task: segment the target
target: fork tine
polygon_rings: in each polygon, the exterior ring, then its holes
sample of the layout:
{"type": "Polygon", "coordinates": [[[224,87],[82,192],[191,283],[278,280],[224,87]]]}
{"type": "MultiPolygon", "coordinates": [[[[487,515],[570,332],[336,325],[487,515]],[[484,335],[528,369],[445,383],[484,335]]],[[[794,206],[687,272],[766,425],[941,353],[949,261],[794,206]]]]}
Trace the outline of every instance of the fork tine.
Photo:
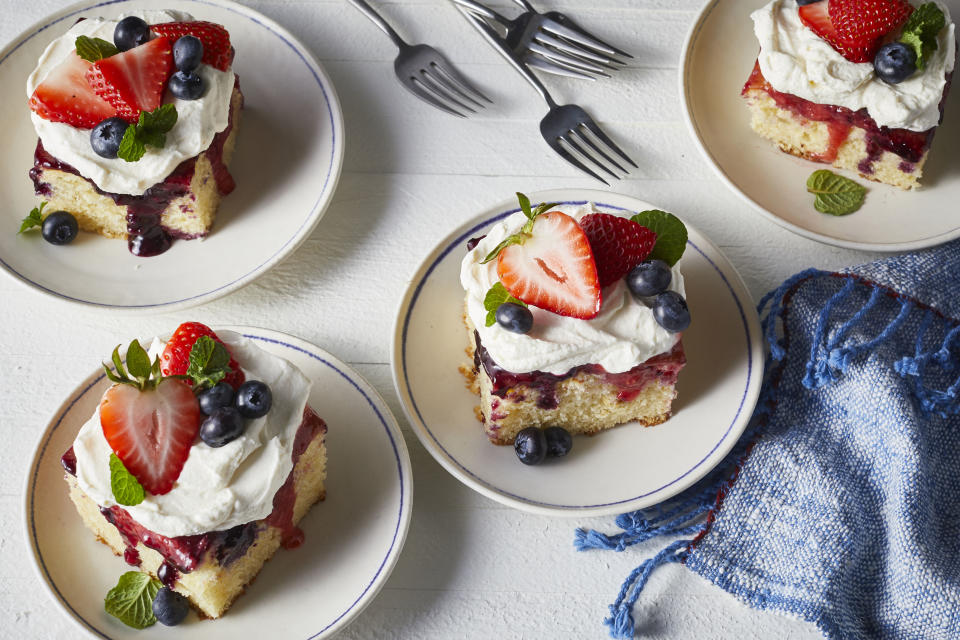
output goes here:
{"type": "Polygon", "coordinates": [[[624,173],[628,173],[628,171],[615,160],[607,155],[589,136],[582,132],[575,129],[574,133],[578,134],[578,137],[608,162],[624,173]]]}
{"type": "Polygon", "coordinates": [[[574,69],[580,71],[588,72],[605,77],[610,77],[610,75],[604,71],[603,67],[581,59],[576,58],[554,50],[532,41],[528,46],[528,51],[546,58],[550,62],[563,66],[569,69],[574,69]]]}
{"type": "MultiPolygon", "coordinates": [[[[563,139],[566,143],[583,157],[591,162],[615,179],[619,179],[619,176],[613,172],[605,165],[599,161],[593,156],[588,153],[576,142],[575,137],[578,133],[575,131],[570,131],[563,139]]],[[[600,156],[607,157],[601,151],[600,156]]]]}
{"type": "Polygon", "coordinates": [[[447,90],[452,92],[480,108],[485,106],[476,98],[470,93],[471,91],[488,102],[493,102],[474,88],[468,85],[463,84],[457,77],[457,73],[454,69],[445,67],[434,62],[431,65],[431,69],[436,72],[436,78],[447,90]]]}
{"type": "Polygon", "coordinates": [[[442,77],[431,73],[430,69],[420,69],[420,78],[425,87],[432,91],[437,97],[442,99],[449,104],[450,103],[471,113],[477,113],[474,109],[457,98],[456,94],[444,83],[442,77]]]}
{"type": "Polygon", "coordinates": [[[626,161],[635,168],[639,166],[623,152],[590,118],[588,120],[581,123],[586,127],[602,142],[609,148],[615,152],[626,161]]]}
{"type": "Polygon", "coordinates": [[[400,83],[417,97],[437,108],[450,114],[464,119],[466,116],[448,106],[435,97],[433,93],[416,77],[411,76],[408,82],[400,83]]]}
{"type": "Polygon", "coordinates": [[[582,46],[573,44],[560,38],[543,31],[539,31],[534,36],[534,40],[575,57],[585,59],[597,63],[609,69],[614,70],[619,69],[611,64],[613,63],[624,65],[625,63],[615,58],[598,53],[582,46]]]}
{"type": "Polygon", "coordinates": [[[477,100],[472,98],[470,94],[474,94],[488,103],[493,104],[493,101],[473,85],[461,74],[457,70],[453,65],[448,64],[444,65],[440,65],[434,62],[433,65],[445,75],[467,97],[472,99],[479,104],[477,100]]]}
{"type": "Polygon", "coordinates": [[[611,46],[579,27],[573,28],[572,22],[569,26],[560,23],[553,19],[548,19],[543,22],[542,29],[565,38],[609,55],[622,55],[628,57],[632,57],[624,52],[611,46]]]}
{"type": "Polygon", "coordinates": [[[610,187],[609,183],[582,163],[561,145],[557,141],[564,139],[561,137],[557,139],[546,139],[550,147],[570,164],[598,180],[610,187]]]}
{"type": "Polygon", "coordinates": [[[595,81],[596,79],[594,76],[584,73],[572,66],[567,66],[555,61],[545,59],[533,54],[528,54],[524,59],[528,66],[537,68],[547,72],[570,77],[595,81]]]}

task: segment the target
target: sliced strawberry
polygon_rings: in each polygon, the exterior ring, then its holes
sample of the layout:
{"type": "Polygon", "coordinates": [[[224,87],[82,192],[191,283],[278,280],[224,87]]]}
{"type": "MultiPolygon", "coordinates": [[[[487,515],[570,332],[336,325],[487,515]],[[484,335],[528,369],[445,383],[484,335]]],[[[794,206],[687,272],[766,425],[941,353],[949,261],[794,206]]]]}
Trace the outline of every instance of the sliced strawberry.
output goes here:
{"type": "Polygon", "coordinates": [[[103,120],[116,115],[116,108],[96,94],[86,81],[85,76],[91,64],[72,52],[67,59],[51,70],[30,96],[29,107],[42,118],[55,122],[62,122],[78,128],[92,128],[103,120]]]}
{"type": "Polygon", "coordinates": [[[520,244],[513,244],[503,248],[498,257],[497,272],[501,282],[512,295],[526,303],[564,316],[586,319],[596,317],[601,307],[601,294],[594,257],[586,235],[574,219],[562,212],[550,212],[539,215],[533,224],[531,235],[520,244]]]}
{"type": "Polygon", "coordinates": [[[152,111],[160,106],[173,64],[171,40],[159,36],[144,44],[93,63],[86,75],[87,81],[96,93],[115,107],[119,116],[130,122],[136,122],[141,111],[152,111]]]}
{"type": "MultiPolygon", "coordinates": [[[[189,358],[192,347],[201,336],[208,336],[218,342],[223,343],[213,330],[201,323],[195,322],[187,322],[181,324],[175,331],[165,347],[160,357],[161,361],[161,371],[163,375],[185,375],[189,366],[189,358]]],[[[232,371],[223,379],[236,390],[244,381],[245,377],[239,365],[231,355],[229,366],[232,371]]]]}
{"type": "Polygon", "coordinates": [[[116,384],[106,391],[99,408],[102,431],[108,443],[127,469],[150,494],[159,495],[168,493],[173,487],[189,455],[190,448],[197,436],[203,417],[197,400],[189,386],[176,379],[168,379],[160,382],[154,389],[141,390],[131,384],[116,384]]]}
{"type": "Polygon", "coordinates": [[[605,213],[584,215],[580,220],[580,225],[588,239],[594,255],[600,287],[605,287],[623,278],[634,267],[645,259],[653,249],[657,235],[647,228],[629,219],[605,213]]]}
{"type": "Polygon", "coordinates": [[[823,0],[799,7],[800,20],[848,60],[859,63],[872,61],[885,36],[899,29],[913,11],[913,7],[905,0],[823,0]]]}
{"type": "Polygon", "coordinates": [[[230,41],[229,33],[222,25],[204,21],[194,21],[192,22],[174,22],[152,25],[151,30],[158,35],[168,37],[172,42],[185,35],[192,35],[198,38],[203,45],[203,52],[202,63],[206,64],[225,72],[233,62],[233,51],[230,41]]]}

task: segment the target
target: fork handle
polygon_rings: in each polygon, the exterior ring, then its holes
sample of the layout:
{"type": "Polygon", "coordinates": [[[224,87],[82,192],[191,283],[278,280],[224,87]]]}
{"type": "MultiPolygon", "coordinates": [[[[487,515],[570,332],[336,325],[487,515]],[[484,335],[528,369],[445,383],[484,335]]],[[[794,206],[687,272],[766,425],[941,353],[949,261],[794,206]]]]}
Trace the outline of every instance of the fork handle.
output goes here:
{"type": "Polygon", "coordinates": [[[403,49],[407,44],[376,10],[364,0],[348,0],[353,5],[390,37],[396,46],[403,49]]]}
{"type": "Polygon", "coordinates": [[[534,13],[538,13],[536,9],[532,5],[531,3],[526,0],[516,0],[514,2],[526,10],[526,11],[534,13]]]}
{"type": "Polygon", "coordinates": [[[474,0],[453,0],[454,3],[468,9],[472,12],[493,20],[504,26],[508,26],[512,23],[508,18],[488,7],[474,0]]]}
{"type": "Polygon", "coordinates": [[[536,90],[552,109],[558,105],[542,83],[488,23],[464,8],[458,7],[465,16],[475,27],[501,54],[536,90]]]}

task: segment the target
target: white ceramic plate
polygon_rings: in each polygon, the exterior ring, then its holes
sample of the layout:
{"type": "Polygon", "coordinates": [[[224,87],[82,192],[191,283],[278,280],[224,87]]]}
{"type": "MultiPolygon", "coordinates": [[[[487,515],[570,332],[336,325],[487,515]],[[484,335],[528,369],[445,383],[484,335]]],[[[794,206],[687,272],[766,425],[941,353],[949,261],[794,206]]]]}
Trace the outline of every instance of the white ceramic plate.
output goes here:
{"type": "MultiPolygon", "coordinates": [[[[466,363],[467,334],[462,319],[464,293],[458,278],[467,239],[483,235],[491,225],[517,210],[515,201],[492,208],[452,233],[429,255],[415,274],[399,310],[394,333],[392,364],[395,386],[411,425],[424,446],[455,477],[486,496],[522,510],[553,515],[613,514],[653,505],[685,489],[716,465],[735,443],[751,415],[759,390],[763,365],[762,342],[755,307],[736,271],[716,247],[688,224],[689,243],[681,263],[693,322],[683,336],[688,364],[680,374],[673,418],[655,428],[625,425],[592,437],[577,437],[568,457],[532,468],[519,463],[512,448],[490,444],[473,414],[479,398],[467,390],[457,367],[466,363]]],[[[533,202],[597,203],[600,208],[640,211],[657,207],[630,197],[597,191],[564,189],[531,194],[533,202]]]]}
{"type": "Polygon", "coordinates": [[[375,596],[391,572],[403,545],[411,516],[412,478],[408,452],[397,424],[383,400],[356,372],[321,348],[278,332],[246,327],[228,327],[256,341],[263,349],[289,359],[314,382],[309,401],[328,425],[327,441],[329,454],[326,500],[315,505],[300,524],[306,536],[302,547],[289,551],[280,549],[224,617],[216,621],[199,621],[193,613],[174,631],[159,624],[142,631],[130,629],[103,611],[103,598],[123,572],[132,569],[85,529],[68,497],[59,458],[72,443],[77,431],[92,413],[108,383],[100,370],[83,382],[57,412],[41,438],[28,471],[25,495],[27,537],[39,574],[55,601],[91,636],[103,638],[229,640],[254,637],[328,638],[349,623],[375,596]]]}
{"type": "Polygon", "coordinates": [[[134,10],[157,7],[157,3],[144,0],[115,0],[72,6],[32,26],[0,53],[0,82],[10,93],[0,104],[0,118],[5,128],[5,142],[0,158],[0,189],[5,199],[0,214],[0,266],[24,284],[64,300],[120,310],[170,311],[210,301],[248,284],[294,251],[315,228],[332,196],[340,173],[344,147],[342,114],[332,83],[311,53],[282,27],[255,11],[226,0],[169,0],[162,7],[192,13],[196,18],[224,24],[236,49],[235,67],[246,99],[231,169],[237,184],[235,191],[223,199],[212,233],[202,241],[176,241],[169,251],[153,258],[137,258],[129,253],[125,242],[82,232],[71,245],[58,247],[45,243],[37,232],[18,235],[19,222],[39,201],[26,174],[32,166],[36,137],[29,116],[24,84],[45,46],[83,16],[113,16],[134,10]]]}
{"type": "MultiPolygon", "coordinates": [[[[764,5],[766,0],[709,0],[688,35],[680,68],[681,95],[688,127],[710,165],[733,191],[772,221],[803,236],[829,244],[863,250],[902,251],[932,246],[960,237],[960,219],[955,212],[960,193],[960,91],[953,91],[945,108],[944,124],[937,131],[919,190],[909,192],[863,179],[851,172],[841,172],[865,185],[869,191],[863,208],[843,218],[822,214],[813,209],[813,197],[805,191],[806,180],[815,169],[827,167],[787,155],[749,129],[749,114],[739,94],[756,60],[758,46],[749,16],[752,11],[764,5]]],[[[960,0],[944,0],[955,17],[960,14],[960,0]]]]}

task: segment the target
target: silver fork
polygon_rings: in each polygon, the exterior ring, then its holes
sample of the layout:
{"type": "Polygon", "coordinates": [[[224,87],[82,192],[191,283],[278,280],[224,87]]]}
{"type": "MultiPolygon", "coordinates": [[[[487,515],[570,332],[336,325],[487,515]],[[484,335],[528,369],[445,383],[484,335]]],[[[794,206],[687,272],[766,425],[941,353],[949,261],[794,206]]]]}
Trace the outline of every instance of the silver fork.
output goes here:
{"type": "Polygon", "coordinates": [[[570,18],[564,14],[554,11],[539,13],[528,0],[513,0],[517,4],[528,12],[542,16],[555,24],[554,30],[561,36],[610,55],[617,55],[629,58],[634,58],[630,54],[611,45],[597,38],[581,27],[570,18]]]}
{"type": "Polygon", "coordinates": [[[622,177],[610,169],[611,164],[623,174],[630,172],[610,156],[616,155],[637,169],[636,164],[603,132],[582,108],[574,104],[558,105],[544,86],[513,50],[485,20],[462,7],[461,11],[474,26],[538,92],[548,104],[549,110],[540,123],[540,131],[547,144],[566,161],[582,171],[608,185],[607,181],[582,162],[581,158],[591,163],[615,179],[622,177]],[[600,147],[605,145],[606,151],[600,147]],[[573,154],[572,149],[579,157],[573,154]]]}
{"type": "MultiPolygon", "coordinates": [[[[506,32],[505,39],[512,49],[528,65],[544,71],[561,75],[592,80],[595,76],[610,77],[607,71],[614,71],[626,63],[614,55],[630,56],[582,31],[574,30],[552,18],[531,9],[512,20],[475,0],[452,0],[457,4],[502,26],[506,32]]],[[[566,21],[566,17],[561,14],[556,14],[566,21]]]]}
{"type": "Polygon", "coordinates": [[[400,51],[394,63],[395,72],[401,84],[419,98],[443,111],[459,117],[467,117],[463,112],[476,113],[475,107],[480,108],[484,106],[480,100],[492,103],[490,99],[477,89],[436,49],[424,44],[411,45],[405,42],[389,24],[364,0],[348,0],[359,10],[387,34],[400,51]]]}

